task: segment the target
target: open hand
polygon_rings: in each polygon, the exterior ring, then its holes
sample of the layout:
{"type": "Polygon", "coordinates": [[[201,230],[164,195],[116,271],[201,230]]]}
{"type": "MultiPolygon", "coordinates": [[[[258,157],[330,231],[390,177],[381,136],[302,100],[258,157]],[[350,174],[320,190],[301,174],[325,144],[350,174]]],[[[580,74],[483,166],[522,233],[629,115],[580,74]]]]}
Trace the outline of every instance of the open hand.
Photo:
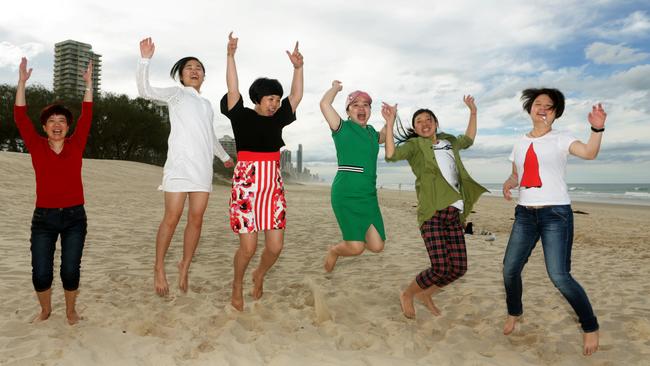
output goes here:
{"type": "Polygon", "coordinates": [[[33,69],[31,68],[27,69],[27,58],[23,57],[22,56],[21,61],[19,67],[19,82],[25,83],[30,77],[33,69]]]}
{"type": "Polygon", "coordinates": [[[605,122],[607,115],[600,102],[599,104],[593,106],[591,111],[588,116],[588,120],[592,127],[599,129],[604,127],[605,122]]]}
{"type": "Polygon", "coordinates": [[[463,100],[464,102],[470,110],[471,113],[476,113],[477,109],[476,104],[475,106],[475,101],[474,97],[470,95],[467,95],[463,97],[463,100]]]}
{"type": "Polygon", "coordinates": [[[396,104],[392,106],[384,102],[382,102],[382,106],[381,111],[382,115],[384,118],[388,127],[392,129],[392,127],[395,121],[397,113],[397,104],[396,104]]]}
{"type": "Polygon", "coordinates": [[[152,40],[151,37],[143,39],[140,43],[140,47],[141,57],[144,58],[150,59],[153,55],[155,51],[155,45],[152,40]]]}
{"type": "Polygon", "coordinates": [[[93,62],[94,61],[90,60],[87,67],[83,73],[83,79],[85,82],[87,86],[92,86],[92,80],[93,66],[93,62]]]}

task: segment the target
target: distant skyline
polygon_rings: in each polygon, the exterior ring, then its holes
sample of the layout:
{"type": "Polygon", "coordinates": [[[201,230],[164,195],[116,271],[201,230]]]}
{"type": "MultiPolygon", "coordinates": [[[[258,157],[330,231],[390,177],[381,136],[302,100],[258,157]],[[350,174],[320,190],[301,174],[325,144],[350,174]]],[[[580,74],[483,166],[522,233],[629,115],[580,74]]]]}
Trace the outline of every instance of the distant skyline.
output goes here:
{"type": "MultiPolygon", "coordinates": [[[[225,91],[225,52],[228,31],[240,38],[237,60],[242,95],[246,96],[249,84],[258,76],[278,78],[288,93],[291,80],[291,65],[285,53],[298,40],[305,59],[305,95],[297,111],[298,120],[284,130],[286,148],[294,151],[303,144],[303,165],[328,180],[335,174],[336,155],[330,133],[317,104],[334,79],[342,80],[344,88],[335,101],[335,108],[344,116],[344,99],[348,92],[359,89],[369,92],[374,101],[371,122],[378,130],[383,124],[379,108],[381,101],[399,104],[400,119],[409,124],[412,111],[425,106],[437,113],[443,131],[456,134],[464,132],[469,114],[462,101],[463,94],[474,94],[478,108],[478,133],[474,146],[462,153],[465,164],[476,179],[485,183],[500,183],[509,175],[510,163],[506,161],[515,140],[530,129],[530,119],[521,109],[520,93],[523,88],[544,86],[560,88],[568,99],[565,113],[553,128],[569,131],[584,141],[590,134],[586,117],[592,105],[602,101],[609,115],[600,156],[594,161],[570,159],[567,181],[589,183],[650,182],[650,3],[646,1],[547,1],[543,2],[497,1],[359,1],[300,2],[280,0],[271,3],[208,1],[116,1],[97,3],[74,0],[62,2],[31,1],[34,6],[9,2],[0,14],[0,83],[15,85],[20,56],[27,56],[34,70],[29,85],[39,84],[52,88],[55,43],[69,39],[91,44],[94,52],[102,54],[102,92],[123,93],[136,98],[135,69],[139,56],[138,41],[150,35],[156,44],[150,81],[157,86],[172,86],[168,71],[176,60],[189,54],[200,58],[206,67],[206,80],[201,93],[212,101],[220,135],[233,135],[228,120],[219,113],[219,102],[225,91]]],[[[410,168],[404,163],[387,165],[380,150],[379,183],[412,183],[410,168]]]]}

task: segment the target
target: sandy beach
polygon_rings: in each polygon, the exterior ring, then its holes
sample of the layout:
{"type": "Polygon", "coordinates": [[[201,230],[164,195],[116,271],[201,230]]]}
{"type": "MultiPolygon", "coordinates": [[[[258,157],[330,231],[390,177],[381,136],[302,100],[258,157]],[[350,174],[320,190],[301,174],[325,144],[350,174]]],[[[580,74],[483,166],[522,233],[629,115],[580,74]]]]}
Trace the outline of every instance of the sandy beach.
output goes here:
{"type": "MultiPolygon", "coordinates": [[[[83,319],[77,326],[66,325],[62,288],[58,273],[60,251],[57,246],[52,317],[39,325],[28,323],[39,310],[32,286],[29,244],[30,222],[35,200],[34,176],[29,155],[1,152],[0,161],[0,365],[508,365],[647,365],[650,358],[650,230],[650,207],[576,203],[572,207],[587,214],[576,214],[572,273],[587,291],[601,326],[600,351],[588,358],[582,356],[582,336],[574,313],[547,277],[539,244],[524,272],[524,319],[518,330],[508,338],[501,333],[506,311],[500,266],[513,218],[514,203],[493,197],[482,197],[471,217],[476,235],[467,235],[469,269],[465,276],[433,297],[443,316],[435,317],[418,303],[416,320],[405,319],[400,310],[398,294],[429,262],[415,219],[415,193],[381,190],[379,194],[388,239],[384,253],[340,259],[334,272],[326,275],[322,266],[327,247],[341,239],[329,202],[329,187],[287,184],[288,218],[284,252],[266,279],[264,297],[254,302],[248,292],[252,284],[248,270],[245,311],[240,313],[229,307],[233,255],[239,242],[229,228],[227,213],[229,186],[215,185],[204,221],[203,234],[190,271],[190,290],[184,295],[178,289],[176,264],[182,251],[182,220],[169,250],[166,269],[171,286],[168,298],[157,297],[153,288],[154,239],[163,210],[163,194],[156,190],[162,177],[162,168],[132,162],[84,160],[84,185],[89,227],[84,254],[78,308],[83,319]],[[477,235],[482,231],[495,235],[477,235]]],[[[251,267],[259,260],[261,245],[251,267]]]]}

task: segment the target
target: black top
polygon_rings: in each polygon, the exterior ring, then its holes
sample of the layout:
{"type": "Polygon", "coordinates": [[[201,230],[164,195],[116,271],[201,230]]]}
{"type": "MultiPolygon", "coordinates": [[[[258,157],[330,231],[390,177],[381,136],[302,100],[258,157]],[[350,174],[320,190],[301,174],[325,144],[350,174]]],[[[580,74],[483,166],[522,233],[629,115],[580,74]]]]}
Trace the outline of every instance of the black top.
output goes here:
{"type": "Polygon", "coordinates": [[[282,138],[282,129],[297,119],[287,98],[283,99],[280,107],[273,116],[262,116],[252,109],[244,107],[241,95],[234,107],[230,110],[227,109],[227,93],[222,99],[220,105],[221,113],[228,117],[230,120],[236,144],[237,151],[266,152],[277,152],[285,144],[282,138]]]}

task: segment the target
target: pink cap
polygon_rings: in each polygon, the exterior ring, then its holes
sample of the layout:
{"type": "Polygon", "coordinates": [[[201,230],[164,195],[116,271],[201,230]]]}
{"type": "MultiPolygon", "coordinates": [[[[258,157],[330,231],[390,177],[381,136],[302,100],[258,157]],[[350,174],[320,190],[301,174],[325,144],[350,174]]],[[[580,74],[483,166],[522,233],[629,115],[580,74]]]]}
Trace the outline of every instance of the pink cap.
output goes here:
{"type": "Polygon", "coordinates": [[[370,105],[372,103],[372,99],[369,95],[369,94],[363,91],[357,90],[348,95],[345,106],[346,111],[351,103],[352,104],[356,100],[360,98],[366,99],[370,105]]]}

